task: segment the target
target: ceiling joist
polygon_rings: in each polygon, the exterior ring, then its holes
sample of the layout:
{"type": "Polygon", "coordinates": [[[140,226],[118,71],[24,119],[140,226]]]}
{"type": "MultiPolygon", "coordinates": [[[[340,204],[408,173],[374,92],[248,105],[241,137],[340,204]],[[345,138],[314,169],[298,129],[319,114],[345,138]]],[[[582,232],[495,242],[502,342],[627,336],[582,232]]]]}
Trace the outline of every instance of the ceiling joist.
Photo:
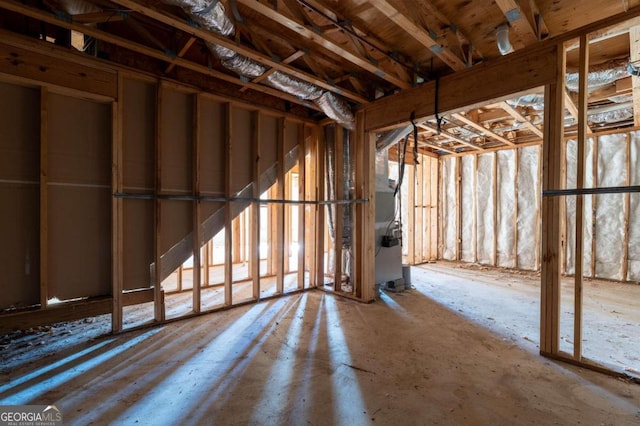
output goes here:
{"type": "MultiPolygon", "coordinates": [[[[270,67],[294,77],[343,96],[354,101],[365,104],[370,101],[358,94],[336,86],[314,76],[290,66],[268,56],[242,45],[238,44],[234,41],[206,30],[194,27],[187,22],[156,8],[144,5],[132,0],[112,0],[114,3],[146,16],[209,42],[231,49],[249,58],[266,66],[270,67]]],[[[2,0],[2,3],[16,3],[9,0],[2,0]]]]}
{"type": "Polygon", "coordinates": [[[505,101],[504,101],[499,104],[502,109],[503,109],[510,115],[515,119],[520,122],[524,125],[537,136],[540,138],[543,138],[543,132],[532,123],[526,118],[517,110],[510,105],[505,101]]]}
{"type": "Polygon", "coordinates": [[[439,58],[455,71],[461,70],[466,68],[465,61],[456,55],[449,49],[440,45],[435,37],[434,37],[426,30],[417,24],[409,17],[404,15],[386,0],[371,0],[368,2],[374,6],[400,27],[408,34],[430,50],[433,54],[439,58]]]}
{"type": "Polygon", "coordinates": [[[537,34],[519,4],[517,0],[495,0],[495,2],[504,14],[510,26],[515,32],[520,41],[520,42],[514,42],[514,48],[518,49],[535,42],[538,38],[537,34]]]}
{"type": "Polygon", "coordinates": [[[500,142],[511,146],[515,146],[516,144],[509,140],[486,128],[480,124],[470,119],[463,115],[458,113],[455,113],[451,115],[457,120],[477,130],[485,135],[490,137],[500,142]]]}
{"type": "Polygon", "coordinates": [[[332,41],[317,33],[312,29],[292,19],[265,5],[254,0],[236,0],[242,5],[260,14],[289,29],[333,53],[338,55],[347,61],[367,71],[372,73],[385,80],[402,89],[407,89],[412,87],[411,83],[400,79],[382,69],[367,59],[353,53],[341,47],[332,41]]]}
{"type": "Polygon", "coordinates": [[[429,123],[422,123],[417,126],[430,132],[438,134],[453,140],[457,142],[477,150],[483,151],[484,149],[483,147],[473,142],[460,137],[453,134],[447,131],[442,129],[438,130],[437,127],[429,123]]]}

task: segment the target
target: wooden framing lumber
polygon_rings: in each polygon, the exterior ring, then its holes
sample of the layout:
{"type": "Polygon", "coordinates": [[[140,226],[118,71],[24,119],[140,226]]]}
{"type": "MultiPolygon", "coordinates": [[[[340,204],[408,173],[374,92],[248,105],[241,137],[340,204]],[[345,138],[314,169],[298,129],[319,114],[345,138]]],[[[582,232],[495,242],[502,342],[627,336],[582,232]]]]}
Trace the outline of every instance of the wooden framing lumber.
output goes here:
{"type": "MultiPolygon", "coordinates": [[[[302,204],[297,206],[298,212],[298,228],[297,245],[298,249],[297,272],[297,282],[299,291],[305,287],[305,275],[306,267],[305,263],[306,257],[306,234],[305,230],[306,220],[306,205],[302,204]]],[[[307,139],[304,133],[304,126],[298,125],[298,176],[298,198],[301,202],[306,200],[306,184],[307,176],[306,161],[307,139]]]]}
{"type": "Polygon", "coordinates": [[[506,101],[500,102],[500,107],[502,108],[510,115],[518,121],[523,123],[526,127],[538,137],[543,138],[543,132],[539,129],[525,117],[516,109],[510,105],[506,101]]]}
{"type": "Polygon", "coordinates": [[[40,291],[40,308],[43,309],[47,308],[48,300],[48,277],[49,273],[48,238],[48,147],[48,92],[45,87],[41,87],[40,92],[40,192],[39,196],[40,200],[40,269],[40,281],[39,285],[40,291]]]}
{"type": "Polygon", "coordinates": [[[431,51],[435,55],[451,68],[456,71],[466,68],[466,63],[449,49],[441,46],[436,38],[432,36],[429,32],[413,21],[413,19],[407,16],[402,13],[386,0],[371,0],[368,2],[375,7],[405,31],[409,35],[431,51]]]}
{"type": "MultiPolygon", "coordinates": [[[[457,136],[441,128],[439,135],[440,134],[462,144],[478,150],[482,151],[485,149],[479,145],[472,142],[463,138],[457,136]]],[[[417,126],[432,133],[438,133],[437,127],[429,123],[422,123],[417,126]]]]}
{"type": "MultiPolygon", "coordinates": [[[[289,64],[293,62],[306,54],[305,50],[298,50],[286,58],[281,62],[284,64],[289,64]]],[[[276,71],[276,68],[271,68],[266,71],[261,75],[251,80],[251,83],[255,84],[259,83],[267,78],[276,71]]],[[[242,92],[248,89],[250,86],[244,86],[240,88],[241,93],[242,92]]]]}
{"type": "Polygon", "coordinates": [[[305,39],[310,41],[339,56],[345,60],[389,82],[402,89],[407,89],[411,87],[411,83],[400,79],[382,69],[367,59],[353,53],[345,49],[309,28],[292,19],[261,3],[251,0],[238,0],[239,3],[267,18],[297,33],[305,39]]]}
{"type": "MultiPolygon", "coordinates": [[[[165,319],[165,313],[164,296],[162,288],[162,276],[161,259],[162,255],[161,242],[162,216],[162,200],[156,199],[154,205],[155,209],[154,220],[154,272],[153,276],[154,300],[154,318],[156,322],[163,322],[165,319]]],[[[155,192],[157,195],[162,193],[162,144],[163,136],[161,121],[162,115],[164,86],[162,83],[157,85],[156,105],[155,140],[155,192]]]]}
{"type": "Polygon", "coordinates": [[[518,41],[514,42],[514,47],[521,48],[528,44],[533,43],[538,39],[536,31],[528,20],[520,6],[517,0],[495,0],[495,2],[504,14],[510,26],[516,34],[518,41]]]}
{"type": "MultiPolygon", "coordinates": [[[[326,207],[317,203],[315,207],[316,213],[316,220],[315,224],[316,232],[316,245],[315,249],[316,255],[316,269],[314,272],[316,276],[316,286],[320,288],[324,288],[325,277],[324,275],[325,231],[326,227],[325,220],[325,215],[326,207]]],[[[316,170],[315,174],[316,178],[316,200],[324,200],[325,194],[325,187],[324,183],[325,175],[325,160],[324,129],[317,126],[314,129],[316,147],[315,152],[316,170]]]]}
{"type": "MultiPolygon", "coordinates": [[[[583,296],[583,243],[584,199],[583,195],[576,195],[575,241],[574,260],[575,265],[574,280],[574,347],[573,356],[577,361],[582,359],[582,318],[583,296]]],[[[588,93],[589,53],[588,37],[584,34],[580,39],[579,64],[579,85],[577,159],[576,188],[581,190],[584,186],[584,168],[586,160],[586,149],[588,127],[587,123],[588,93]]]]}
{"type": "MultiPolygon", "coordinates": [[[[254,299],[260,300],[260,207],[260,202],[257,201],[252,204],[251,210],[250,227],[250,254],[249,258],[250,266],[250,276],[252,279],[252,294],[254,299]]],[[[259,199],[261,194],[259,186],[260,176],[261,134],[260,130],[261,120],[261,115],[259,111],[252,112],[252,139],[251,143],[252,147],[252,169],[253,195],[254,199],[259,199]]]]}
{"type": "MultiPolygon", "coordinates": [[[[239,77],[230,75],[200,64],[186,60],[180,57],[167,56],[165,52],[136,43],[132,41],[91,27],[67,22],[60,20],[50,13],[9,0],[0,0],[0,7],[29,16],[50,24],[77,31],[95,38],[125,49],[170,63],[174,63],[178,66],[234,84],[241,86],[246,85],[254,90],[314,109],[318,109],[315,105],[309,102],[266,86],[242,81],[239,77]]],[[[337,91],[346,97],[354,97],[356,101],[366,104],[367,100],[358,95],[342,89],[335,88],[332,90],[337,91]]],[[[83,80],[88,87],[86,91],[92,92],[96,90],[93,86],[105,79],[87,79],[83,80]]],[[[196,32],[200,31],[213,36],[212,33],[190,27],[187,23],[183,24],[196,32]]],[[[321,84],[331,87],[327,82],[321,84]]],[[[111,93],[111,97],[115,97],[115,93],[111,93]]],[[[275,62],[269,58],[268,62],[275,62]]],[[[47,74],[54,75],[53,71],[47,74]]],[[[56,70],[53,66],[50,70],[56,70]]],[[[112,89],[115,90],[115,83],[112,89]]],[[[115,80],[115,75],[111,78],[115,80]]]]}
{"type": "MultiPolygon", "coordinates": [[[[555,44],[542,44],[532,49],[525,49],[495,60],[486,62],[441,78],[439,82],[439,112],[457,112],[471,109],[490,100],[508,99],[554,80],[556,75],[556,52],[557,48],[555,44]]],[[[365,107],[367,111],[365,129],[381,131],[409,124],[410,113],[414,111],[416,122],[435,115],[435,81],[430,81],[412,89],[379,100],[365,107]]]]}
{"type": "Polygon", "coordinates": [[[459,113],[451,114],[455,119],[464,123],[490,137],[509,146],[515,146],[515,143],[505,138],[486,128],[480,124],[459,113]]]}
{"type": "MultiPolygon", "coordinates": [[[[134,11],[192,35],[201,39],[233,50],[266,66],[277,69],[303,81],[316,85],[325,89],[342,95],[352,100],[363,104],[368,103],[368,99],[344,89],[335,86],[309,74],[287,65],[256,51],[244,46],[238,44],[233,40],[217,35],[212,32],[192,26],[188,23],[182,21],[178,18],[156,8],[144,5],[133,0],[114,0],[115,3],[134,11]]],[[[0,0],[3,2],[11,0],[0,0]]]]}
{"type": "MultiPolygon", "coordinates": [[[[621,281],[627,281],[628,277],[629,249],[629,236],[630,214],[630,193],[625,193],[623,203],[624,220],[623,239],[623,252],[621,268],[621,281]]],[[[625,185],[627,186],[631,185],[631,175],[632,171],[631,166],[631,144],[628,132],[625,136],[626,148],[626,162],[625,166],[626,170],[626,178],[625,185]]]]}
{"type": "MultiPolygon", "coordinates": [[[[334,277],[334,291],[342,291],[342,280],[343,272],[342,267],[344,216],[344,206],[336,203],[333,207],[334,211],[334,269],[333,273],[334,277]]],[[[343,200],[345,197],[344,184],[344,145],[343,128],[338,125],[334,125],[334,170],[334,195],[336,200],[343,200]]]]}
{"type": "MultiPolygon", "coordinates": [[[[630,62],[637,67],[640,66],[640,24],[629,28],[630,56],[630,62]]],[[[632,83],[633,106],[634,114],[634,126],[640,126],[640,77],[631,77],[632,83]]]]}
{"type": "MultiPolygon", "coordinates": [[[[276,222],[275,226],[276,232],[276,240],[271,242],[272,246],[272,250],[275,250],[276,265],[275,271],[276,279],[276,291],[279,295],[284,293],[284,284],[285,264],[284,260],[285,254],[285,208],[284,204],[278,204],[275,206],[276,214],[276,222]]],[[[276,199],[281,200],[285,200],[285,169],[284,165],[285,157],[285,133],[287,130],[287,124],[286,119],[282,118],[278,120],[276,145],[277,155],[277,162],[276,173],[277,177],[276,190],[276,199]]]]}
{"type": "MultiPolygon", "coordinates": [[[[123,275],[123,255],[124,251],[123,240],[124,235],[123,208],[124,199],[113,197],[111,201],[112,207],[111,228],[112,242],[112,261],[112,332],[120,332],[123,327],[123,306],[122,297],[124,276],[123,275]]],[[[123,192],[123,129],[122,125],[123,113],[124,80],[120,74],[118,80],[118,100],[112,103],[112,168],[111,172],[112,178],[112,193],[123,192]]]]}
{"type": "MultiPolygon", "coordinates": [[[[190,35],[185,43],[177,53],[177,57],[182,58],[188,51],[198,38],[191,36],[190,35]]],[[[177,65],[174,63],[170,63],[166,68],[164,72],[167,74],[173,70],[173,68],[177,65]]],[[[248,88],[246,87],[248,86],[242,86],[244,87],[240,90],[248,88]]]]}
{"type": "Polygon", "coordinates": [[[192,176],[192,193],[194,197],[192,203],[193,264],[192,279],[192,309],[195,314],[201,312],[201,290],[202,284],[201,249],[202,245],[201,218],[201,208],[200,203],[195,197],[199,197],[201,189],[200,186],[201,175],[200,168],[200,156],[202,141],[201,131],[202,117],[202,94],[194,94],[193,125],[192,176]]]}
{"type": "MultiPolygon", "coordinates": [[[[560,197],[542,197],[542,262],[541,285],[541,317],[540,350],[542,354],[557,354],[559,350],[560,294],[560,233],[559,224],[561,220],[560,215],[560,197]]],[[[544,164],[542,184],[543,190],[556,189],[561,188],[561,169],[560,156],[563,142],[564,86],[565,53],[564,48],[560,48],[556,60],[557,80],[553,83],[545,86],[545,125],[543,151],[543,160],[544,164]]]]}
{"type": "MultiPolygon", "coordinates": [[[[233,284],[233,233],[232,224],[233,218],[231,202],[228,201],[224,203],[225,238],[224,285],[224,305],[229,306],[233,304],[233,294],[232,290],[233,284]]],[[[232,189],[232,159],[233,139],[232,116],[232,105],[228,103],[224,105],[224,143],[225,165],[224,177],[225,195],[230,198],[233,196],[232,189]]]]}
{"type": "Polygon", "coordinates": [[[492,194],[493,210],[493,241],[492,264],[494,266],[498,266],[498,194],[499,190],[498,185],[498,153],[494,152],[492,155],[493,159],[492,168],[492,182],[493,190],[492,194]]]}

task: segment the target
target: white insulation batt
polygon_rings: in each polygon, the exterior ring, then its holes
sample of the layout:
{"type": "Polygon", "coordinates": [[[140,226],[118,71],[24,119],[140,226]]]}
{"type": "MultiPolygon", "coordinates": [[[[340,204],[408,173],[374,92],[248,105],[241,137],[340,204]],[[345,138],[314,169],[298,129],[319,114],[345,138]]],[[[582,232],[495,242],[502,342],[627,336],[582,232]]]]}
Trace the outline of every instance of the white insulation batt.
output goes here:
{"type": "Polygon", "coordinates": [[[494,189],[493,176],[493,170],[495,158],[495,154],[478,155],[476,182],[477,210],[477,262],[483,264],[493,264],[494,252],[494,212],[493,193],[494,189]]]}
{"type": "Polygon", "coordinates": [[[462,166],[461,186],[462,196],[462,204],[461,208],[462,220],[462,247],[461,260],[468,262],[474,262],[475,249],[474,232],[475,223],[474,196],[475,177],[474,162],[474,156],[469,155],[461,158],[462,166]]]}
{"type": "MultiPolygon", "coordinates": [[[[629,224],[628,271],[627,279],[631,281],[640,281],[640,193],[630,193],[630,200],[629,224]]],[[[632,132],[630,135],[630,154],[631,168],[630,185],[640,185],[640,169],[638,166],[640,158],[640,132],[632,132]]]]}
{"type": "Polygon", "coordinates": [[[537,256],[536,237],[539,215],[539,211],[537,207],[540,205],[539,158],[540,147],[532,146],[534,147],[520,148],[518,151],[518,161],[519,165],[517,185],[518,192],[517,245],[517,267],[521,269],[534,270],[537,268],[537,256]]]}
{"type": "Polygon", "coordinates": [[[447,219],[443,224],[444,236],[442,254],[443,258],[447,260],[456,260],[456,238],[457,234],[456,213],[456,158],[450,157],[445,159],[442,163],[443,170],[442,171],[444,189],[443,204],[443,210],[447,219]]]}
{"type": "MultiPolygon", "coordinates": [[[[539,268],[539,249],[537,239],[540,222],[541,188],[540,175],[540,146],[533,146],[514,150],[507,150],[484,154],[464,156],[460,159],[461,223],[462,252],[461,261],[531,270],[539,268]]],[[[589,278],[594,264],[595,277],[618,280],[623,279],[625,271],[627,281],[640,281],[640,193],[585,195],[583,199],[583,273],[589,278]],[[624,247],[625,229],[625,217],[628,217],[628,247],[624,247]],[[628,251],[627,270],[623,271],[625,251],[628,251]],[[630,198],[629,211],[625,211],[625,196],[630,198]],[[595,237],[595,259],[593,259],[592,243],[595,237]]],[[[640,168],[636,167],[640,159],[640,130],[627,134],[605,135],[595,139],[588,139],[585,148],[584,188],[640,185],[640,168]],[[627,161],[631,176],[627,176],[627,161]],[[594,171],[594,152],[597,166],[594,171]]],[[[443,209],[443,258],[456,259],[456,159],[448,157],[442,161],[443,209]]],[[[576,196],[566,196],[564,200],[566,208],[566,237],[564,257],[565,274],[575,274],[576,196]]],[[[577,187],[577,141],[568,140],[566,150],[566,188],[573,189],[577,187]]]]}
{"type": "Polygon", "coordinates": [[[498,182],[497,189],[498,193],[497,206],[497,254],[496,261],[498,266],[511,268],[516,266],[515,240],[516,236],[515,231],[516,206],[515,175],[516,164],[515,159],[516,155],[514,150],[506,150],[496,152],[497,160],[497,178],[498,182]]]}
{"type": "MultiPolygon", "coordinates": [[[[596,237],[595,269],[596,277],[618,279],[622,278],[621,269],[624,238],[624,194],[606,194],[597,196],[596,203],[596,237]]],[[[599,137],[597,165],[597,186],[602,187],[625,186],[627,181],[626,160],[626,135],[609,135],[599,137]]]]}

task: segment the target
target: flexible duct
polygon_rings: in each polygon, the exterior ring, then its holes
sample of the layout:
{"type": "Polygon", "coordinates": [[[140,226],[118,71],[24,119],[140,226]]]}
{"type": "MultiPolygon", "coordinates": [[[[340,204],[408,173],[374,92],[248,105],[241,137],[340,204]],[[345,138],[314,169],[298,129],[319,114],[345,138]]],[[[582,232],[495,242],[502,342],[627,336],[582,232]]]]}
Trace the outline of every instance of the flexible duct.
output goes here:
{"type": "MultiPolygon", "coordinates": [[[[347,103],[330,92],[326,91],[315,85],[297,79],[279,71],[276,71],[267,77],[264,83],[276,89],[295,96],[301,99],[312,101],[330,118],[350,129],[354,128],[354,116],[347,103]]],[[[161,0],[166,4],[179,6],[197,23],[207,29],[225,37],[232,37],[235,33],[235,27],[226,15],[224,6],[217,0],[161,0]]],[[[223,66],[241,76],[251,79],[258,77],[266,72],[266,67],[247,57],[238,53],[231,49],[208,42],[206,44],[210,51],[219,58],[223,66]]]]}
{"type": "MultiPolygon", "coordinates": [[[[588,73],[588,90],[591,91],[595,90],[613,83],[617,80],[629,76],[629,72],[627,68],[628,62],[627,60],[616,60],[595,68],[588,73]]],[[[570,91],[577,92],[579,85],[579,73],[566,73],[566,86],[570,91]]]]}
{"type": "Polygon", "coordinates": [[[514,50],[510,42],[509,37],[509,24],[501,24],[496,30],[496,35],[498,48],[501,55],[506,55],[510,53],[514,50]]]}

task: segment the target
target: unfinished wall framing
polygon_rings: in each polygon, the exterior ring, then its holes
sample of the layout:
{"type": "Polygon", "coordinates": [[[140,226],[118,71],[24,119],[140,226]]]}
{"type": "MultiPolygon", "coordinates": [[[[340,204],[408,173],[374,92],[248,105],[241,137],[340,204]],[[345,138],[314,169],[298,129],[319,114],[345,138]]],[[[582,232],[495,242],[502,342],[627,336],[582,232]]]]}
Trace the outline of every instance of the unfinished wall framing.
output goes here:
{"type": "MultiPolygon", "coordinates": [[[[107,69],[82,55],[64,54],[53,60],[49,51],[28,54],[28,66],[54,61],[58,69],[70,69],[68,78],[48,74],[45,79],[0,73],[0,106],[2,119],[0,191],[12,208],[2,210],[3,251],[0,258],[7,266],[0,303],[0,330],[8,330],[112,312],[112,331],[146,323],[190,315],[311,288],[325,281],[324,250],[316,251],[328,241],[325,210],[354,211],[353,204],[339,204],[362,194],[363,188],[336,192],[328,205],[323,203],[326,162],[324,127],[277,111],[262,109],[167,81],[115,68],[107,69]],[[133,319],[128,306],[144,304],[152,309],[146,317],[133,319]],[[89,87],[83,78],[93,78],[105,84],[89,87]],[[82,65],[73,62],[80,55],[82,65]]],[[[340,156],[334,176],[336,189],[345,183],[343,172],[363,177],[367,152],[347,143],[355,135],[362,140],[366,135],[335,128],[351,154],[348,168],[340,156]]],[[[349,278],[351,297],[373,296],[362,284],[354,285],[355,272],[349,278]]],[[[332,276],[341,276],[342,261],[332,265],[332,276]]],[[[23,52],[18,47],[1,45],[4,50],[23,52]]],[[[355,261],[354,252],[350,250],[348,268],[355,261]]]]}

